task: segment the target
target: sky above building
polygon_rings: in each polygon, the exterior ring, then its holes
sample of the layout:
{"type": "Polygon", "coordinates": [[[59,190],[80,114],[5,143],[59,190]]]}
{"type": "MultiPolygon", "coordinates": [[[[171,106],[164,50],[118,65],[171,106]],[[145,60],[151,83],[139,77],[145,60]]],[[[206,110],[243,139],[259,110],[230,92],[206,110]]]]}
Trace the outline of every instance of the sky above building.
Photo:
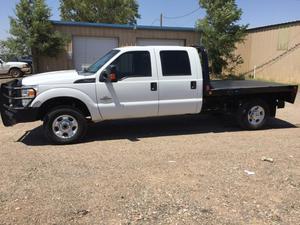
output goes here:
{"type": "MultiPolygon", "coordinates": [[[[205,17],[205,11],[199,7],[198,0],[138,0],[139,4],[139,12],[142,18],[138,20],[138,25],[159,25],[160,14],[163,13],[163,26],[189,27],[194,27],[197,19],[205,17]]],[[[298,20],[300,20],[300,0],[237,0],[237,4],[244,11],[240,23],[243,24],[249,24],[250,28],[298,20]]],[[[14,9],[19,0],[0,0],[1,5],[0,12],[0,40],[6,39],[9,35],[9,16],[15,16],[14,9]]],[[[59,11],[59,0],[45,0],[52,10],[52,15],[51,19],[56,20],[60,20],[59,11]]]]}

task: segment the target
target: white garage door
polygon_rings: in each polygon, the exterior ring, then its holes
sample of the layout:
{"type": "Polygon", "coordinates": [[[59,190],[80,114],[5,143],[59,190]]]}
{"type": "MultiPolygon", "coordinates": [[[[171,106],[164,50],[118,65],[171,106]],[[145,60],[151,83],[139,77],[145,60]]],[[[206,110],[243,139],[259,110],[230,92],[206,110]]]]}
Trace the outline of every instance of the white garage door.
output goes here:
{"type": "Polygon", "coordinates": [[[173,39],[150,39],[138,38],[137,41],[137,45],[140,46],[151,46],[149,45],[156,46],[162,45],[165,46],[184,46],[185,44],[185,40],[173,39]]]}
{"type": "Polygon", "coordinates": [[[109,51],[114,48],[118,47],[118,39],[116,38],[110,38],[88,37],[76,36],[74,37],[73,38],[73,59],[74,65],[76,70],[82,70],[82,67],[86,67],[86,66],[90,65],[109,51]]]}

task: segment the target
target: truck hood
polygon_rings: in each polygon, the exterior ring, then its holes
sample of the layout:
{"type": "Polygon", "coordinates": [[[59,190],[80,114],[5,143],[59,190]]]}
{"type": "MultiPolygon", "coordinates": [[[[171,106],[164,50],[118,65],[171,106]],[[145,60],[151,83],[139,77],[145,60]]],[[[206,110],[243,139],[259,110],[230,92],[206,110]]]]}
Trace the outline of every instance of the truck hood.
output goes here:
{"type": "Polygon", "coordinates": [[[38,74],[24,78],[23,77],[22,84],[23,85],[44,85],[63,84],[67,84],[72,83],[79,78],[77,71],[73,70],[66,70],[64,71],[60,71],[50,72],[38,74]]]}

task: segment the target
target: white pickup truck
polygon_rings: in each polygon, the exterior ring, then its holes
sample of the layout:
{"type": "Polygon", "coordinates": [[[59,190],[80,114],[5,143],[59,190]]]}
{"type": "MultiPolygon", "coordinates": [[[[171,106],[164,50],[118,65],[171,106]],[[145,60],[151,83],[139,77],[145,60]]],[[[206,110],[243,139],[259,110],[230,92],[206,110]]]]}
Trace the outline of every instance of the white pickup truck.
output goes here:
{"type": "Polygon", "coordinates": [[[283,108],[285,101],[293,103],[299,86],[255,81],[209,81],[207,56],[204,48],[198,47],[146,46],[148,47],[125,47],[113,49],[88,68],[80,72],[73,70],[44,73],[2,84],[1,89],[1,112],[2,120],[5,126],[11,126],[17,123],[42,120],[45,134],[51,141],[57,144],[66,144],[75,142],[82,138],[87,128],[88,121],[98,122],[106,120],[191,114],[198,114],[204,112],[225,112],[234,114],[242,127],[248,129],[259,129],[265,124],[268,117],[274,117],[277,108],[283,108]]]}
{"type": "Polygon", "coordinates": [[[9,74],[11,77],[16,78],[23,76],[25,74],[30,74],[31,72],[31,66],[28,64],[24,62],[6,62],[1,59],[0,60],[0,73],[1,75],[6,74],[4,75],[9,74]]]}

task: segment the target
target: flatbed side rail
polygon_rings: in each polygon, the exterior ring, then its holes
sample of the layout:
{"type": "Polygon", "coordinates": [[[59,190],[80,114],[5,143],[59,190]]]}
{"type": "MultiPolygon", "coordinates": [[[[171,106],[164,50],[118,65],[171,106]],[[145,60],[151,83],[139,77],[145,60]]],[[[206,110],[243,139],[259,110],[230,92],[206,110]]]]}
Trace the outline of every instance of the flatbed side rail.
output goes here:
{"type": "Polygon", "coordinates": [[[298,86],[296,85],[288,85],[286,86],[277,86],[261,87],[233,88],[214,88],[204,94],[208,97],[237,96],[243,96],[259,94],[274,94],[274,97],[278,96],[284,99],[281,100],[283,100],[290,103],[294,103],[298,90],[298,86]]]}

